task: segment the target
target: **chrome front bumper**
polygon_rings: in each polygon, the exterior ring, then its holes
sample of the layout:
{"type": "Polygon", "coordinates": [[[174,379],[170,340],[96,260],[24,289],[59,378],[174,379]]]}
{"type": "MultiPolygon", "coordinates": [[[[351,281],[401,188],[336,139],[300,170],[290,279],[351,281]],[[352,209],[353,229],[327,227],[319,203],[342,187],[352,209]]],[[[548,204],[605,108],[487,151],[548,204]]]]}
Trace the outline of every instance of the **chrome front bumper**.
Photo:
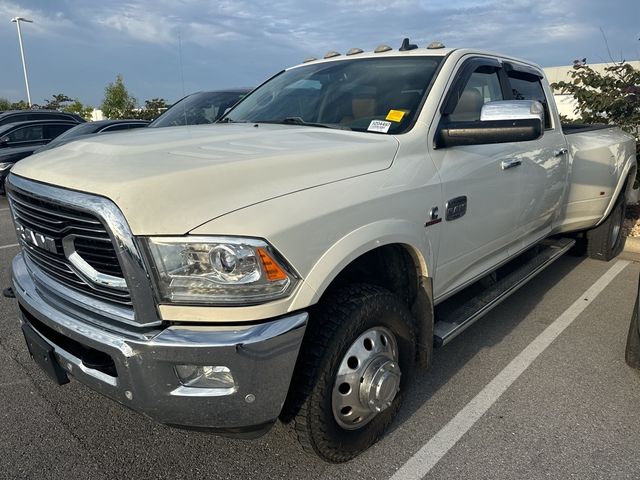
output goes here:
{"type": "Polygon", "coordinates": [[[54,355],[60,365],[69,375],[93,389],[159,422],[176,426],[211,429],[230,434],[239,434],[264,431],[277,419],[285,399],[308,318],[305,312],[250,326],[175,326],[149,331],[143,335],[136,331],[112,330],[99,327],[90,321],[64,311],[60,304],[47,301],[33,280],[21,253],[13,261],[13,287],[22,312],[22,322],[29,324],[54,350],[54,355]],[[234,389],[212,389],[188,387],[181,383],[174,370],[175,365],[217,365],[229,367],[237,385],[234,389]],[[77,353],[89,350],[113,361],[116,372],[93,368],[77,353]]]}

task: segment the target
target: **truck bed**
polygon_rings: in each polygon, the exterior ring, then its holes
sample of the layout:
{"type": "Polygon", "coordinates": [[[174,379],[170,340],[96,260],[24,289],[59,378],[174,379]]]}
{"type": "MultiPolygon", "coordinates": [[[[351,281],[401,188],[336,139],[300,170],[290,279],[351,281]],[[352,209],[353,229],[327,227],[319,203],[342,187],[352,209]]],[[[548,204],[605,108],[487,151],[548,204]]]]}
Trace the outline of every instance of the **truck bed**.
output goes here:
{"type": "Polygon", "coordinates": [[[577,133],[582,133],[592,131],[600,130],[610,128],[614,128],[616,125],[599,124],[573,123],[562,123],[561,126],[564,134],[569,135],[577,133]]]}

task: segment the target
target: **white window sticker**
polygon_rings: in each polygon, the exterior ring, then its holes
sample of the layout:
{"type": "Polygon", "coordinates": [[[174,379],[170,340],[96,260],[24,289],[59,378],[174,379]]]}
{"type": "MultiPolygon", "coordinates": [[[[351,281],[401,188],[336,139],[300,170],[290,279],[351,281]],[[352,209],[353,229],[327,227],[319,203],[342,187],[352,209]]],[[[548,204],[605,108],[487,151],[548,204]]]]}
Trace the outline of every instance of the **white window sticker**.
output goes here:
{"type": "Polygon", "coordinates": [[[391,122],[379,120],[372,120],[367,130],[370,131],[378,132],[383,133],[387,133],[391,125],[391,122]]]}

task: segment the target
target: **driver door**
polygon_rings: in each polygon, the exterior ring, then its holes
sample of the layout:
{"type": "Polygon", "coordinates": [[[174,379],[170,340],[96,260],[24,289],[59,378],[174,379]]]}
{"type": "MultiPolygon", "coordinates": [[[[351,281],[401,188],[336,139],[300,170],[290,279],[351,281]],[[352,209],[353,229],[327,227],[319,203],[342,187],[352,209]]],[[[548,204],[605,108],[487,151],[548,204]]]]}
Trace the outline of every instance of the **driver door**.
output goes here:
{"type": "MultiPolygon", "coordinates": [[[[505,143],[434,148],[430,153],[439,173],[442,187],[442,205],[440,209],[442,221],[434,287],[434,294],[437,300],[453,293],[505,260],[509,257],[509,248],[516,245],[519,207],[517,168],[504,168],[504,162],[518,158],[520,154],[517,143],[505,143]]],[[[487,102],[506,99],[505,84],[501,71],[501,64],[492,58],[475,57],[462,63],[440,110],[441,116],[439,123],[434,122],[432,135],[437,135],[437,129],[449,122],[479,122],[482,105],[487,102]]]]}

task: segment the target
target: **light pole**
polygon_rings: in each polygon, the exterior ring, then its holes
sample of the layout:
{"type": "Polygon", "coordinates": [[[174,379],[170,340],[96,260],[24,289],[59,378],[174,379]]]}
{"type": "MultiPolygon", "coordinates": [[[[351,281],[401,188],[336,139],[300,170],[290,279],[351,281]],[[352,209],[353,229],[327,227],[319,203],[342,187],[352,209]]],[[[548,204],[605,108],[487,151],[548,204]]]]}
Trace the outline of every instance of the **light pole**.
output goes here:
{"type": "Polygon", "coordinates": [[[32,21],[21,17],[14,17],[10,21],[16,23],[17,27],[19,43],[22,62],[25,82],[27,94],[28,104],[30,108],[32,106],[28,79],[27,70],[23,46],[21,30],[20,26],[20,22],[32,23],[32,21]]]}

